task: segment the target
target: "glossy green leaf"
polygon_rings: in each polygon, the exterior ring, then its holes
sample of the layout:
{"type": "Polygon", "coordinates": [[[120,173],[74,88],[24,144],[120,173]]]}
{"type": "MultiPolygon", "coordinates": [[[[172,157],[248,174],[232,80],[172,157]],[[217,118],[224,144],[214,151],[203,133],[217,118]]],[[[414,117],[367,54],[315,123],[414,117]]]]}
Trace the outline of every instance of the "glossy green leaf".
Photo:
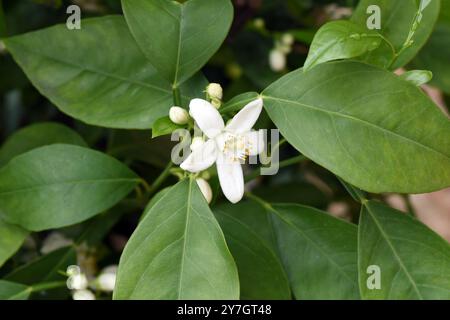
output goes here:
{"type": "Polygon", "coordinates": [[[140,218],[140,221],[142,221],[150,211],[151,208],[162,198],[170,191],[172,187],[166,187],[155,194],[148,203],[143,213],[140,218]]]}
{"type": "Polygon", "coordinates": [[[374,50],[380,46],[382,39],[377,32],[370,31],[363,27],[349,21],[333,21],[328,23],[321,27],[315,36],[310,48],[308,56],[303,68],[306,71],[317,65],[331,60],[346,59],[360,56],[363,54],[374,50]]]}
{"type": "Polygon", "coordinates": [[[435,24],[439,15],[440,4],[440,0],[433,0],[421,11],[422,17],[420,23],[416,25],[416,29],[414,32],[414,20],[418,17],[419,8],[417,0],[404,0],[400,1],[384,0],[361,0],[352,17],[352,21],[362,27],[366,28],[369,16],[366,12],[369,5],[376,5],[380,7],[381,11],[381,30],[377,30],[392,44],[392,48],[385,42],[377,49],[365,55],[362,59],[366,62],[387,68],[395,69],[403,66],[410,62],[427,41],[433,30],[435,24]],[[411,35],[412,44],[405,49],[394,62],[392,55],[393,48],[399,54],[409,35],[411,35]]]}
{"type": "Polygon", "coordinates": [[[222,114],[230,112],[236,112],[243,108],[245,105],[254,100],[258,98],[258,93],[254,92],[248,92],[236,96],[231,99],[222,105],[220,109],[219,110],[222,114]]]}
{"type": "Polygon", "coordinates": [[[17,224],[29,230],[37,231],[65,226],[77,223],[87,219],[111,207],[127,195],[139,181],[138,177],[124,165],[115,159],[99,152],[78,146],[55,144],[38,148],[16,157],[0,170],[0,215],[8,222],[17,224]]]}
{"type": "MultiPolygon", "coordinates": [[[[248,204],[239,204],[222,206],[215,210],[215,215],[223,230],[231,252],[236,262],[240,281],[241,299],[259,300],[260,299],[290,299],[291,296],[289,284],[286,274],[276,254],[269,243],[249,227],[246,222],[241,220],[242,216],[248,212],[248,204]],[[240,214],[235,214],[237,210],[240,214]]],[[[260,206],[254,204],[253,210],[266,211],[260,206]]]]}
{"type": "Polygon", "coordinates": [[[4,221],[0,218],[0,267],[18,250],[29,233],[28,231],[18,226],[8,223],[4,221]]]}
{"type": "Polygon", "coordinates": [[[329,197],[321,190],[312,184],[302,181],[297,181],[288,183],[269,185],[258,185],[252,192],[259,197],[270,203],[296,203],[311,206],[318,208],[326,208],[329,202],[329,197]]]}
{"type": "Polygon", "coordinates": [[[27,300],[31,292],[31,289],[27,286],[8,281],[0,280],[0,300],[27,300]]]}
{"type": "Polygon", "coordinates": [[[195,179],[181,181],[167,192],[157,203],[152,206],[129,240],[120,261],[116,288],[114,294],[114,299],[239,299],[239,285],[237,272],[235,264],[225,242],[223,234],[195,181],[195,179]]]}
{"type": "Polygon", "coordinates": [[[442,23],[438,24],[430,39],[424,48],[420,52],[412,64],[413,67],[418,68],[423,68],[431,70],[433,73],[433,78],[430,84],[439,88],[448,94],[450,94],[450,65],[449,61],[450,53],[450,29],[450,17],[448,23],[442,23]]]}
{"type": "Polygon", "coordinates": [[[67,127],[60,124],[47,122],[49,123],[42,123],[34,124],[19,130],[10,136],[2,146],[0,149],[0,167],[6,164],[10,160],[16,156],[38,147],[60,143],[77,145],[82,146],[86,146],[86,144],[78,133],[67,127]]]}
{"type": "Polygon", "coordinates": [[[233,17],[233,8],[229,0],[190,0],[182,4],[174,1],[162,0],[122,0],[122,6],[126,19],[131,31],[142,51],[162,76],[171,83],[177,86],[189,78],[203,66],[219,48],[228,33],[233,17]]]}
{"type": "Polygon", "coordinates": [[[359,275],[361,294],[364,299],[450,299],[450,245],[436,234],[418,221],[405,214],[374,201],[365,202],[360,218],[358,250],[359,254],[359,275]],[[380,288],[372,287],[372,279],[368,278],[374,273],[368,268],[372,266],[378,266],[381,278],[380,288]]]}
{"type": "Polygon", "coordinates": [[[433,77],[433,75],[431,71],[425,70],[411,70],[413,71],[408,71],[403,74],[399,77],[403,79],[403,80],[408,81],[417,86],[420,86],[429,82],[433,77]]]}
{"type": "Polygon", "coordinates": [[[62,273],[66,272],[68,266],[77,264],[76,248],[72,246],[68,246],[54,251],[48,254],[38,258],[31,262],[13,270],[12,272],[5,276],[5,280],[11,281],[27,285],[31,285],[48,282],[59,281],[64,281],[68,278],[62,273]]]}
{"type": "MultiPolygon", "coordinates": [[[[169,109],[173,104],[172,88],[168,82],[161,78],[136,45],[123,18],[119,16],[109,16],[82,20],[82,30],[69,30],[64,24],[6,39],[5,45],[37,89],[48,98],[63,112],[75,118],[94,125],[117,128],[150,129],[155,120],[168,114],[169,109]]],[[[180,89],[183,103],[204,90],[204,77],[199,75],[180,89]]]]}
{"type": "Polygon", "coordinates": [[[357,272],[357,227],[353,225],[333,217],[324,212],[305,206],[289,204],[279,204],[271,206],[272,217],[280,254],[291,283],[292,290],[297,299],[359,299],[357,272]]]}
{"type": "Polygon", "coordinates": [[[163,136],[151,139],[151,132],[140,130],[117,130],[112,133],[112,138],[107,153],[119,159],[122,159],[126,162],[133,160],[149,164],[158,168],[164,168],[171,159],[171,151],[176,142],[172,142],[170,136],[163,136]]]}
{"type": "Polygon", "coordinates": [[[159,119],[154,122],[152,129],[152,138],[158,137],[159,136],[171,134],[174,131],[178,129],[184,128],[185,126],[175,124],[175,123],[170,120],[169,116],[167,116],[159,119]]]}
{"type": "Polygon", "coordinates": [[[364,190],[377,193],[384,192],[423,193],[441,189],[450,186],[450,121],[418,87],[401,79],[397,76],[381,69],[357,62],[334,62],[320,65],[306,73],[301,70],[294,71],[273,84],[263,92],[264,104],[269,115],[286,139],[307,157],[328,169],[348,182],[364,190]]]}

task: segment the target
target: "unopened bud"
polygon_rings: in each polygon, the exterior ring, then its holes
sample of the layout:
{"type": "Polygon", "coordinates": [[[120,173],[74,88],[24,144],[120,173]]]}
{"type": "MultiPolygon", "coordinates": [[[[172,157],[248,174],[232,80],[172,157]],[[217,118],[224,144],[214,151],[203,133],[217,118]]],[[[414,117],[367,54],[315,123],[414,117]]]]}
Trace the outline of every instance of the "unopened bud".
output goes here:
{"type": "Polygon", "coordinates": [[[281,41],[282,43],[287,46],[292,46],[295,40],[292,34],[288,33],[284,33],[281,39],[281,41]]]}
{"type": "Polygon", "coordinates": [[[269,59],[269,63],[272,70],[276,72],[279,72],[285,69],[286,65],[286,57],[284,53],[279,50],[274,49],[270,52],[269,59]]]}
{"type": "Polygon", "coordinates": [[[111,292],[114,290],[116,279],[116,274],[114,273],[103,273],[98,276],[97,281],[97,288],[102,291],[107,292],[111,292]]]}
{"type": "Polygon", "coordinates": [[[197,184],[203,195],[208,203],[208,204],[211,202],[212,198],[212,192],[211,188],[209,184],[206,180],[201,178],[197,178],[196,180],[197,184]]]}
{"type": "Polygon", "coordinates": [[[187,123],[189,120],[189,116],[188,112],[184,109],[180,107],[176,106],[174,106],[170,108],[169,112],[169,116],[170,120],[176,124],[182,125],[187,123]]]}
{"type": "Polygon", "coordinates": [[[68,277],[80,274],[81,272],[81,270],[79,266],[75,265],[71,265],[67,267],[66,272],[66,273],[68,277]]]}
{"type": "Polygon", "coordinates": [[[210,98],[214,100],[214,99],[221,100],[223,96],[223,90],[220,84],[215,83],[211,83],[207,86],[206,91],[206,92],[210,98]]]}
{"type": "Polygon", "coordinates": [[[67,287],[72,290],[82,290],[87,289],[88,285],[88,281],[86,276],[83,274],[76,274],[71,276],[70,276],[67,281],[67,287]]]}
{"type": "Polygon", "coordinates": [[[95,295],[89,290],[77,290],[73,292],[72,296],[73,300],[96,300],[95,297],[95,295]]]}

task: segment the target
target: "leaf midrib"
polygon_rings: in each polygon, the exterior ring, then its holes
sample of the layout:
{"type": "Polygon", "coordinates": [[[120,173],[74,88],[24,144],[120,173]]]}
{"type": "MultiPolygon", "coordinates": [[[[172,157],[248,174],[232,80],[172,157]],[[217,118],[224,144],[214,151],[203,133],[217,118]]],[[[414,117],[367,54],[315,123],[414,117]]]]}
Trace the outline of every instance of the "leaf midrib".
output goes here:
{"type": "Polygon", "coordinates": [[[6,194],[26,192],[32,191],[38,189],[43,189],[60,185],[74,184],[89,183],[103,183],[126,182],[138,182],[141,180],[137,178],[121,178],[119,179],[103,179],[75,180],[71,180],[63,182],[57,182],[45,184],[37,185],[30,187],[21,188],[2,192],[0,192],[0,196],[6,195],[6,194]]]}
{"type": "Polygon", "coordinates": [[[417,145],[422,148],[428,150],[437,154],[449,160],[450,160],[450,156],[444,154],[440,151],[435,149],[420,142],[407,137],[373,123],[367,121],[353,116],[332,111],[323,109],[296,101],[292,100],[274,97],[268,96],[263,96],[263,99],[273,100],[283,102],[289,103],[297,105],[316,111],[322,112],[331,116],[341,117],[342,118],[346,118],[354,121],[363,123],[363,124],[377,129],[388,134],[392,135],[407,141],[410,143],[417,145]]]}
{"type": "Polygon", "coordinates": [[[164,92],[168,94],[172,94],[172,92],[163,88],[156,86],[150,84],[145,82],[134,80],[115,74],[103,71],[90,67],[85,66],[75,63],[71,61],[64,60],[38,52],[31,50],[25,46],[20,43],[15,43],[20,46],[22,50],[26,51],[43,58],[55,61],[59,63],[68,65],[72,67],[90,72],[95,74],[95,73],[111,78],[132,84],[141,86],[164,92]]]}
{"type": "Polygon", "coordinates": [[[424,300],[424,299],[422,295],[419,290],[415,281],[404,264],[402,260],[398,254],[397,251],[392,243],[389,238],[389,237],[381,225],[377,218],[375,214],[371,211],[369,202],[365,202],[364,206],[367,210],[368,214],[370,215],[378,229],[383,238],[384,239],[391,250],[400,267],[403,271],[412,285],[415,291],[419,298],[419,299],[424,300]]]}
{"type": "Polygon", "coordinates": [[[271,205],[270,208],[266,208],[276,214],[276,216],[280,218],[280,219],[291,227],[296,230],[311,244],[324,256],[325,256],[328,261],[333,265],[334,265],[339,272],[349,281],[356,287],[358,286],[357,281],[349,277],[347,273],[322,249],[319,245],[302,230],[299,228],[293,223],[287,219],[274,208],[271,205]]]}
{"type": "Polygon", "coordinates": [[[184,228],[183,243],[181,261],[180,269],[180,273],[178,289],[178,296],[177,300],[181,300],[182,291],[182,287],[184,268],[185,260],[186,248],[187,238],[187,234],[189,226],[191,210],[192,200],[191,201],[192,195],[192,179],[190,179],[189,182],[188,196],[186,208],[187,212],[186,215],[185,230],[184,228]]]}

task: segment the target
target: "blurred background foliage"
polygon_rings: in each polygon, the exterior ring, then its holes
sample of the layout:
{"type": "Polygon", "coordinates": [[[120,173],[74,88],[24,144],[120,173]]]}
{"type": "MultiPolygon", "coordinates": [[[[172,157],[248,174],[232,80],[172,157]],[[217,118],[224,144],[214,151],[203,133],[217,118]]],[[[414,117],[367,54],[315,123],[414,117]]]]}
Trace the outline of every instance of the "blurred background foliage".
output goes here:
{"type": "MultiPolygon", "coordinates": [[[[234,0],[235,18],[230,32],[222,47],[202,70],[209,81],[219,83],[224,87],[225,101],[243,92],[252,91],[259,92],[271,83],[290,71],[302,67],[308,52],[308,48],[317,29],[327,21],[349,17],[358,0],[234,0]],[[275,48],[279,56],[275,64],[271,57],[275,48]]],[[[153,181],[170,160],[171,140],[167,137],[151,138],[150,131],[118,130],[89,126],[63,114],[35,89],[8,53],[1,47],[0,52],[0,143],[4,142],[12,133],[31,124],[42,122],[59,122],[73,128],[86,140],[90,147],[106,152],[123,161],[148,181],[153,181]]],[[[332,173],[306,160],[300,164],[282,169],[277,176],[255,178],[248,185],[256,193],[269,201],[300,203],[313,206],[350,221],[357,222],[359,206],[352,200],[339,181],[332,173]]],[[[85,267],[95,272],[103,266],[110,264],[117,264],[122,250],[128,238],[136,226],[145,205],[137,193],[131,195],[112,210],[79,225],[58,230],[59,238],[63,237],[66,242],[78,244],[78,261],[81,255],[85,267]]],[[[113,14],[121,14],[120,0],[4,0],[0,16],[0,32],[2,37],[20,34],[65,22],[67,18],[66,9],[70,4],[80,5],[83,18],[113,14]]],[[[449,106],[450,79],[450,1],[444,0],[441,18],[431,39],[411,64],[411,68],[429,69],[434,72],[433,88],[427,87],[427,91],[446,113],[445,100],[449,106]]],[[[373,195],[404,211],[415,210],[417,216],[450,241],[450,218],[449,189],[429,196],[373,195]]],[[[48,253],[44,248],[53,232],[43,232],[31,236],[19,252],[0,269],[0,278],[18,266],[48,253]]],[[[57,261],[64,259],[74,259],[70,248],[62,252],[49,250],[57,261]]],[[[298,152],[285,143],[281,149],[281,160],[295,156],[298,152]]],[[[215,204],[222,202],[217,180],[213,175],[210,182],[215,192],[215,204]]],[[[266,114],[262,115],[258,125],[265,128],[274,128],[266,114]]],[[[46,298],[67,294],[63,292],[44,293],[46,298]]],[[[175,176],[165,182],[162,188],[173,184],[176,180],[175,176]]],[[[31,266],[35,270],[46,269],[41,266],[31,266]]],[[[60,276],[56,272],[51,278],[60,276]]]]}

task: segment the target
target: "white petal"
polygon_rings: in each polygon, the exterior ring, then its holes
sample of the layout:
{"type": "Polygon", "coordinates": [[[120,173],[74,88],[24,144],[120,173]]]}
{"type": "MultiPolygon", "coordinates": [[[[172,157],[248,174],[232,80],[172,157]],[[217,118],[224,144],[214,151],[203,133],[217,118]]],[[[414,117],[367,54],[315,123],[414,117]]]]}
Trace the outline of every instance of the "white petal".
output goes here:
{"type": "Polygon", "coordinates": [[[204,197],[208,203],[208,204],[211,203],[212,198],[213,194],[212,195],[212,190],[209,184],[205,179],[201,178],[197,178],[196,181],[198,186],[204,197]]]}
{"type": "Polygon", "coordinates": [[[256,131],[251,131],[243,135],[246,145],[249,145],[249,154],[250,156],[254,156],[259,154],[263,152],[265,147],[264,135],[264,131],[263,130],[260,130],[256,131]]]}
{"type": "Polygon", "coordinates": [[[243,173],[241,165],[238,161],[226,161],[219,153],[219,158],[217,162],[217,167],[218,175],[221,187],[223,192],[226,197],[230,202],[235,203],[239,202],[242,198],[244,194],[244,180],[243,173]]]}
{"type": "Polygon", "coordinates": [[[209,140],[200,147],[196,149],[181,163],[180,167],[184,170],[189,171],[194,173],[202,171],[210,167],[216,161],[217,157],[217,151],[216,144],[214,140],[209,140]]]}
{"type": "Polygon", "coordinates": [[[263,100],[260,98],[249,103],[237,113],[227,126],[226,125],[226,130],[237,134],[241,134],[249,131],[253,127],[257,120],[262,110],[263,104],[263,100]]]}
{"type": "Polygon", "coordinates": [[[209,138],[213,138],[219,134],[224,128],[224,123],[222,118],[220,114],[215,107],[208,102],[202,99],[192,99],[189,106],[190,111],[189,112],[191,116],[196,122],[198,126],[209,138]]]}

